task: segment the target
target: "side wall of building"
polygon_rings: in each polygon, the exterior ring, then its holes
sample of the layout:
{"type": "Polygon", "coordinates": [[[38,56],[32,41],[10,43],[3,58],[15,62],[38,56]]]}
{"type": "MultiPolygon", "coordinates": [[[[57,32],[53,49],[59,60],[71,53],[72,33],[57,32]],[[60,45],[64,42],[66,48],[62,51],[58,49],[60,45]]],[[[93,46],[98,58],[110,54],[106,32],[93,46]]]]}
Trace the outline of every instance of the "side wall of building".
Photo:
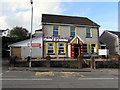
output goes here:
{"type": "MultiPolygon", "coordinates": [[[[42,48],[40,47],[33,47],[32,50],[32,57],[36,58],[37,57],[42,57],[42,48]]],[[[26,57],[31,55],[30,51],[30,47],[22,47],[21,50],[21,57],[26,57]]]]}

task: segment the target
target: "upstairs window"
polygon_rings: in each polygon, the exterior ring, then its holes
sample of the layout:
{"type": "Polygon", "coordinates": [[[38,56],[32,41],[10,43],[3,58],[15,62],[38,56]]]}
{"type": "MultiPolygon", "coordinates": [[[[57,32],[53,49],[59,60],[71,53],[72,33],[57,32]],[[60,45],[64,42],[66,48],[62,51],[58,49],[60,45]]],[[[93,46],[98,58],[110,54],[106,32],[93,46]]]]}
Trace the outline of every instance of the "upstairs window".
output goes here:
{"type": "Polygon", "coordinates": [[[86,28],[86,36],[87,38],[92,37],[92,33],[90,28],[86,28]]]}
{"type": "Polygon", "coordinates": [[[75,27],[71,26],[70,29],[70,36],[74,37],[75,35],[75,27]]]}
{"type": "Polygon", "coordinates": [[[53,26],[53,36],[59,36],[60,34],[59,26],[53,26]]]}

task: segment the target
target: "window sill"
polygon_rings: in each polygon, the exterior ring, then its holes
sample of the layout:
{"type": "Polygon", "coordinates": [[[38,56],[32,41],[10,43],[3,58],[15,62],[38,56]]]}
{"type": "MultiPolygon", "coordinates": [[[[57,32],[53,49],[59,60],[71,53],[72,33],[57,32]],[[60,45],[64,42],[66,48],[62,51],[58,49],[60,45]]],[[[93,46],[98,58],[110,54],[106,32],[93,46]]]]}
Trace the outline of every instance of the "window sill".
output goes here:
{"type": "Polygon", "coordinates": [[[55,53],[49,53],[46,55],[55,55],[55,53]]]}
{"type": "Polygon", "coordinates": [[[65,55],[65,53],[58,53],[58,55],[65,55]]]}
{"type": "Polygon", "coordinates": [[[93,54],[99,54],[97,53],[90,53],[93,54]]]}
{"type": "Polygon", "coordinates": [[[57,36],[53,35],[51,36],[56,37],[60,37],[60,35],[57,36]]]}
{"type": "Polygon", "coordinates": [[[91,37],[85,37],[88,38],[93,38],[91,37]]]}
{"type": "Polygon", "coordinates": [[[72,37],[76,37],[74,36],[69,36],[72,37]]]}

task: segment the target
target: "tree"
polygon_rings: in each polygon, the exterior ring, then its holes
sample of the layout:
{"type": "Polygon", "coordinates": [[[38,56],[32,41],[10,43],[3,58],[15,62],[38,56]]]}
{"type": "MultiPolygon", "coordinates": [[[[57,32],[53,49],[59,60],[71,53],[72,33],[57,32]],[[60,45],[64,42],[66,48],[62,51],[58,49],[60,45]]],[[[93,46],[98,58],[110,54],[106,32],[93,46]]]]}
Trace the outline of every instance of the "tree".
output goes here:
{"type": "Polygon", "coordinates": [[[11,37],[17,40],[18,41],[24,40],[28,38],[29,36],[28,30],[25,28],[19,27],[17,26],[13,28],[10,32],[10,37],[11,37]]]}

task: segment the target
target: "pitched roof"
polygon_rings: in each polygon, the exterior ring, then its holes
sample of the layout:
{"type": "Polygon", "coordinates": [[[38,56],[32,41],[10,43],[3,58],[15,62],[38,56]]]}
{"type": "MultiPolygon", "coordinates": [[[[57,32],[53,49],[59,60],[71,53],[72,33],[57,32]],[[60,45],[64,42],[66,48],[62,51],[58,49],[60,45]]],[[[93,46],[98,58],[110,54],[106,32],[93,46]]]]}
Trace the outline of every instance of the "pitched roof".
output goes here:
{"type": "MultiPolygon", "coordinates": [[[[23,43],[30,43],[30,39],[25,40],[21,41],[8,45],[8,47],[15,46],[25,46],[27,45],[23,43]]],[[[32,41],[36,41],[36,39],[42,38],[42,35],[38,35],[40,36],[37,36],[33,38],[32,37],[32,41]]]]}
{"type": "Polygon", "coordinates": [[[118,36],[119,38],[120,36],[120,32],[118,31],[107,31],[118,36]]]}
{"type": "Polygon", "coordinates": [[[83,25],[97,26],[100,26],[91,20],[85,17],[81,17],[69,16],[58,15],[46,14],[42,14],[42,22],[47,23],[57,23],[66,24],[70,24],[83,25]]]}
{"type": "Polygon", "coordinates": [[[71,43],[77,38],[81,41],[82,41],[83,44],[84,42],[78,35],[74,37],[70,42],[71,43]]]}

